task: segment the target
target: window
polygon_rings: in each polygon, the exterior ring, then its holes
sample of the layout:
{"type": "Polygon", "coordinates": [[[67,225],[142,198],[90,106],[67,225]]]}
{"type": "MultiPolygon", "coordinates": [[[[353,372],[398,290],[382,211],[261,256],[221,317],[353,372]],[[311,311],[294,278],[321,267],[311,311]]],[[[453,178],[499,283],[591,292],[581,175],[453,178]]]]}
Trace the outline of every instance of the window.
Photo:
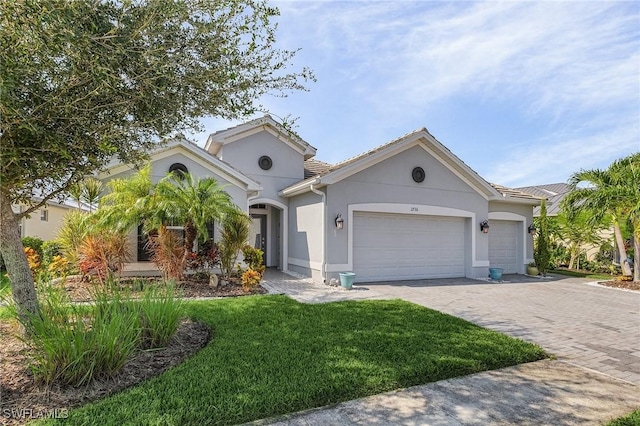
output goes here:
{"type": "Polygon", "coordinates": [[[40,218],[42,222],[43,221],[47,222],[48,220],[48,210],[44,209],[41,210],[41,214],[40,218]]]}

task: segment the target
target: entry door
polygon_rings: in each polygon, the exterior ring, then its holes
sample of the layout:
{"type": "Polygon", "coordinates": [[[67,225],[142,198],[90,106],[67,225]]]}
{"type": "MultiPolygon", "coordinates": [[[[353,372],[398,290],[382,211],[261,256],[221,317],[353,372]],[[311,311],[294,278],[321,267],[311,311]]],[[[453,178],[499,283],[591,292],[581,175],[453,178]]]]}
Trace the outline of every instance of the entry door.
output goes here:
{"type": "Polygon", "coordinates": [[[250,243],[256,248],[258,248],[263,251],[263,264],[265,264],[267,257],[267,237],[266,232],[267,224],[266,226],[267,219],[267,215],[252,214],[252,224],[250,238],[250,243]]]}

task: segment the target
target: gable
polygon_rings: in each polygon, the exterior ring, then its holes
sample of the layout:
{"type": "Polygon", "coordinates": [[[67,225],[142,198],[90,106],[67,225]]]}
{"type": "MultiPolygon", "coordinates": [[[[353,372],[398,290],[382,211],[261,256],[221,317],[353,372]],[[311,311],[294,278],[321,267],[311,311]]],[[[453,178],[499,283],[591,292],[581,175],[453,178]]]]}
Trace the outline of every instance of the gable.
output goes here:
{"type": "Polygon", "coordinates": [[[205,145],[205,149],[213,155],[221,156],[221,152],[225,146],[229,146],[245,139],[257,133],[263,132],[267,132],[284,144],[301,154],[305,160],[313,157],[316,153],[316,149],[297,135],[274,120],[268,115],[231,128],[213,133],[209,137],[205,145]]]}
{"type": "Polygon", "coordinates": [[[427,189],[471,193],[476,193],[477,189],[458,175],[436,158],[422,144],[418,144],[389,157],[347,177],[342,181],[353,182],[365,182],[375,185],[388,185],[396,187],[401,187],[421,189],[427,189]],[[417,166],[425,172],[425,179],[421,182],[417,182],[413,179],[412,172],[417,166]]]}
{"type": "MultiPolygon", "coordinates": [[[[198,178],[213,177],[221,184],[236,188],[235,192],[239,191],[243,193],[256,191],[260,189],[260,184],[224,162],[191,143],[181,140],[172,140],[166,145],[161,147],[149,156],[152,169],[152,180],[157,182],[168,174],[172,165],[178,163],[184,165],[189,173],[198,178]]],[[[113,163],[106,171],[98,176],[101,180],[106,181],[120,177],[124,177],[136,171],[130,164],[113,163]]]]}
{"type": "Polygon", "coordinates": [[[268,178],[288,178],[293,180],[289,184],[302,179],[304,175],[304,153],[284,143],[270,132],[266,130],[262,130],[236,141],[232,144],[224,145],[217,154],[219,158],[264,184],[268,178]],[[272,161],[269,169],[263,169],[259,162],[262,157],[267,157],[272,161]]]}

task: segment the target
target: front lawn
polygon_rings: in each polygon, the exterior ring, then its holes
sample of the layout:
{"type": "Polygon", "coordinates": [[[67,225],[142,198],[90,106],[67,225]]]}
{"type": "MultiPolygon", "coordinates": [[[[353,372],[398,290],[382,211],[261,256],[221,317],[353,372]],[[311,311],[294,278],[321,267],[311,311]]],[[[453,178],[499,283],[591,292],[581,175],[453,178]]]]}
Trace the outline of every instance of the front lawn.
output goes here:
{"type": "Polygon", "coordinates": [[[109,425],[132,424],[196,425],[203,424],[235,424],[335,403],[405,387],[541,359],[546,355],[540,347],[476,326],[466,321],[403,301],[351,301],[314,305],[301,304],[284,296],[252,296],[211,301],[190,302],[185,306],[190,317],[208,323],[213,331],[212,341],[191,359],[161,375],[129,390],[70,412],[68,423],[109,425]]]}
{"type": "Polygon", "coordinates": [[[548,272],[562,275],[583,278],[587,278],[597,280],[611,280],[616,277],[608,274],[594,273],[580,270],[560,269],[554,269],[548,272]]]}

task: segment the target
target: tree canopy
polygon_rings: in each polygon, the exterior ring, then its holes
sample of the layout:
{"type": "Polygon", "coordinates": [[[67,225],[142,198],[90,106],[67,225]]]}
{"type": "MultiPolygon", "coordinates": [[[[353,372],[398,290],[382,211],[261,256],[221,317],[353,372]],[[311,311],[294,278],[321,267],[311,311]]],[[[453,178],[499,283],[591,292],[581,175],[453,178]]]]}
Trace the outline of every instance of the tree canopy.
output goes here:
{"type": "Polygon", "coordinates": [[[303,82],[314,78],[308,69],[286,73],[295,51],[274,49],[276,24],[272,20],[280,12],[260,0],[181,0],[117,1],[18,0],[2,3],[0,16],[1,142],[1,190],[13,200],[29,201],[34,192],[45,197],[54,196],[104,165],[115,155],[123,162],[134,162],[162,138],[173,133],[198,128],[199,118],[207,115],[234,118],[250,114],[259,108],[254,102],[266,92],[284,96],[288,90],[304,89],[303,82]]]}

